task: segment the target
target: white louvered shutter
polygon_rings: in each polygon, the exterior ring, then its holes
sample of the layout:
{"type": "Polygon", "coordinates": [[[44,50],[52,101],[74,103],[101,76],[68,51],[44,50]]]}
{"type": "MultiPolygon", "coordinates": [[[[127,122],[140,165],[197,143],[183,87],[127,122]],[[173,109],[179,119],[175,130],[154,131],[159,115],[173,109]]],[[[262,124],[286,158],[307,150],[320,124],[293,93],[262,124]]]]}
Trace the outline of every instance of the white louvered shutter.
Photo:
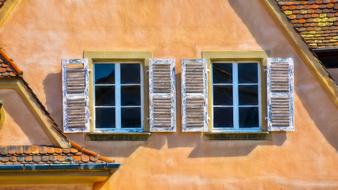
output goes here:
{"type": "Polygon", "coordinates": [[[182,132],[190,132],[207,131],[208,121],[208,113],[207,104],[208,100],[207,81],[207,61],[204,59],[183,59],[182,62],[182,87],[181,91],[182,95],[182,132]]]}
{"type": "Polygon", "coordinates": [[[63,122],[64,132],[89,132],[89,111],[88,104],[89,106],[88,97],[88,63],[87,59],[62,59],[62,65],[63,105],[63,122]]]}
{"type": "Polygon", "coordinates": [[[268,131],[294,131],[294,75],[294,66],[292,58],[268,58],[267,71],[267,86],[268,114],[268,131]]]}
{"type": "Polygon", "coordinates": [[[150,71],[149,75],[150,85],[149,84],[150,91],[149,95],[150,101],[150,132],[176,132],[176,101],[175,78],[175,59],[150,59],[150,71]]]}

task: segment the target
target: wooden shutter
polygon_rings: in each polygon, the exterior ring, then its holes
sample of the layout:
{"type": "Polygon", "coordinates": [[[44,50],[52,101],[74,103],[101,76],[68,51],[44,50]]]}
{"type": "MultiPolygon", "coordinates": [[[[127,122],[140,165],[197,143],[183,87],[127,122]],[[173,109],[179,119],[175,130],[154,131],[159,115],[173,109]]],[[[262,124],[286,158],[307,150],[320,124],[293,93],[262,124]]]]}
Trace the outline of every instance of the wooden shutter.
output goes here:
{"type": "Polygon", "coordinates": [[[204,59],[184,59],[182,62],[182,87],[181,91],[182,95],[182,131],[184,132],[207,131],[208,121],[208,114],[207,104],[208,100],[207,83],[207,61],[204,59]]]}
{"type": "Polygon", "coordinates": [[[268,58],[267,71],[267,86],[268,114],[268,131],[294,131],[294,97],[293,93],[294,89],[294,67],[292,58],[268,58]]]}
{"type": "Polygon", "coordinates": [[[176,102],[175,77],[175,59],[150,59],[150,71],[149,75],[150,85],[149,84],[150,92],[149,96],[150,98],[150,132],[176,132],[176,102]]]}
{"type": "Polygon", "coordinates": [[[64,132],[89,132],[89,111],[88,104],[89,106],[88,97],[88,63],[87,59],[63,59],[62,62],[62,67],[63,99],[63,120],[64,132]]]}

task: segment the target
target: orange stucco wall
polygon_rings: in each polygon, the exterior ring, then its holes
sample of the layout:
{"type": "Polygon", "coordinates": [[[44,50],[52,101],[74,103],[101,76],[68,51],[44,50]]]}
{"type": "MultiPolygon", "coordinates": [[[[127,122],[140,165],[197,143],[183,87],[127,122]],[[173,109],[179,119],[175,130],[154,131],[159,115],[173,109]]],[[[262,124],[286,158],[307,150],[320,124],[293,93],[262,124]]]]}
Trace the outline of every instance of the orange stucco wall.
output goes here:
{"type": "Polygon", "coordinates": [[[0,189],[3,190],[38,190],[42,189],[55,190],[61,190],[59,189],[66,190],[90,190],[92,189],[92,185],[88,184],[48,184],[37,184],[39,185],[33,184],[22,184],[20,185],[6,185],[0,186],[0,189]]]}
{"type": "Polygon", "coordinates": [[[29,108],[25,103],[22,98],[17,91],[13,90],[1,89],[0,92],[0,99],[3,103],[4,108],[5,112],[5,118],[4,122],[0,127],[0,145],[30,145],[34,144],[49,145],[53,145],[49,138],[44,132],[42,127],[33,114],[29,108]]]}
{"type": "MultiPolygon", "coordinates": [[[[25,78],[60,125],[62,120],[61,103],[61,81],[60,66],[61,58],[81,58],[84,50],[98,51],[103,50],[151,51],[155,57],[174,57],[177,61],[177,88],[180,89],[180,58],[200,58],[202,50],[264,50],[271,56],[295,57],[295,120],[296,132],[282,133],[273,133],[272,140],[260,141],[213,141],[203,140],[200,134],[183,134],[179,132],[167,134],[153,134],[146,142],[120,141],[93,142],[86,139],[84,135],[79,134],[67,135],[72,139],[89,148],[111,157],[122,163],[121,168],[104,184],[97,184],[95,189],[311,189],[338,189],[338,111],[309,69],[296,54],[294,49],[286,39],[268,13],[260,0],[170,0],[113,0],[109,1],[99,0],[27,0],[20,3],[11,16],[0,30],[0,44],[24,72],[25,78]]],[[[180,130],[180,111],[178,111],[178,130],[180,130]]],[[[176,102],[180,102],[179,91],[176,102]]]]}

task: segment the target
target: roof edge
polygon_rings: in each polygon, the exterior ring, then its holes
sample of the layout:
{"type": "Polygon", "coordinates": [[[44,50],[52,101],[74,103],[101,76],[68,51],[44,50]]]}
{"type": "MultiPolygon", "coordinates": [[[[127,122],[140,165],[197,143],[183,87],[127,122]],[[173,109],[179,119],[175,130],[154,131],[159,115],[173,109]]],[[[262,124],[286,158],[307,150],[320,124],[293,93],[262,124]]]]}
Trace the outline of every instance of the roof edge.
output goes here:
{"type": "Polygon", "coordinates": [[[23,73],[23,71],[17,67],[15,63],[14,63],[12,59],[10,59],[7,55],[3,50],[3,49],[0,48],[0,54],[5,60],[6,61],[7,61],[12,68],[13,68],[17,75],[22,75],[23,73]]]}
{"type": "Polygon", "coordinates": [[[3,6],[0,10],[0,27],[2,26],[10,15],[12,11],[13,11],[16,6],[21,0],[9,0],[5,1],[5,2],[3,6]]]}
{"type": "Polygon", "coordinates": [[[63,148],[70,148],[71,146],[68,139],[57,126],[57,125],[46,109],[24,79],[21,77],[17,77],[13,79],[0,80],[0,89],[12,89],[18,92],[19,95],[22,99],[28,108],[40,124],[42,128],[52,141],[57,145],[63,148]]]}
{"type": "Polygon", "coordinates": [[[321,85],[325,90],[330,98],[334,103],[337,108],[338,106],[338,87],[335,83],[330,77],[329,74],[316,57],[310,50],[306,44],[296,32],[287,19],[280,10],[277,4],[272,0],[263,0],[263,2],[270,12],[272,14],[273,18],[277,20],[279,25],[283,30],[282,32],[286,35],[287,39],[296,47],[296,51],[298,52],[300,56],[316,77],[319,81],[321,85]]]}
{"type": "Polygon", "coordinates": [[[53,170],[72,171],[77,170],[88,171],[95,170],[110,171],[119,168],[120,164],[118,163],[92,163],[88,164],[28,164],[8,165],[0,165],[0,173],[7,171],[40,171],[53,170]]]}
{"type": "Polygon", "coordinates": [[[106,161],[104,162],[110,163],[114,163],[115,161],[108,157],[102,156],[97,153],[83,147],[79,144],[75,142],[70,140],[70,142],[71,146],[79,150],[80,151],[93,156],[97,156],[99,160],[106,161]]]}

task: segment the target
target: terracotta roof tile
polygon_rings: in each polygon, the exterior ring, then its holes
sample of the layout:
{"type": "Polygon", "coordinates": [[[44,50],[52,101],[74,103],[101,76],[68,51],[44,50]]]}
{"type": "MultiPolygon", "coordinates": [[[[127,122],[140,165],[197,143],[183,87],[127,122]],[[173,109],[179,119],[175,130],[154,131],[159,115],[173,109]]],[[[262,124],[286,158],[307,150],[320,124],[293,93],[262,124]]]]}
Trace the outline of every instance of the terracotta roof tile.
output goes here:
{"type": "Polygon", "coordinates": [[[291,22],[295,29],[302,37],[311,49],[330,48],[338,48],[338,0],[310,0],[306,1],[294,0],[276,0],[277,3],[290,22],[291,22]]]}
{"type": "Polygon", "coordinates": [[[110,163],[114,161],[101,156],[96,153],[92,153],[89,151],[83,148],[78,149],[77,144],[70,149],[66,149],[68,148],[63,149],[58,147],[46,146],[27,145],[5,146],[0,146],[0,165],[23,164],[23,165],[46,164],[68,164],[101,163],[110,163]]]}
{"type": "Polygon", "coordinates": [[[16,77],[22,75],[22,71],[18,69],[18,68],[10,58],[1,50],[0,51],[0,79],[3,78],[11,78],[16,77]]]}

